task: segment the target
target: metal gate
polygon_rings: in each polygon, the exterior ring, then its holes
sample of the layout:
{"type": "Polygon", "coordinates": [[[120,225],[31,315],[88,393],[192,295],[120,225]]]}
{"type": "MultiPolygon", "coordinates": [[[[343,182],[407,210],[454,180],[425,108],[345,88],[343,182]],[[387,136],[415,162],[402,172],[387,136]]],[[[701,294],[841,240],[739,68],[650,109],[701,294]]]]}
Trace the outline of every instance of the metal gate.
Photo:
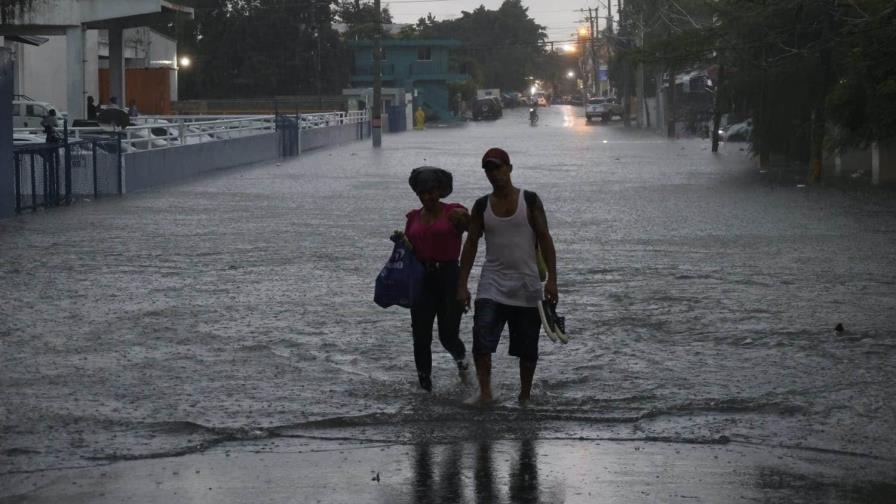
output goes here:
{"type": "Polygon", "coordinates": [[[29,144],[14,146],[13,153],[16,212],[71,204],[75,200],[89,197],[97,198],[103,195],[121,194],[122,149],[120,136],[114,135],[54,143],[29,144]]]}

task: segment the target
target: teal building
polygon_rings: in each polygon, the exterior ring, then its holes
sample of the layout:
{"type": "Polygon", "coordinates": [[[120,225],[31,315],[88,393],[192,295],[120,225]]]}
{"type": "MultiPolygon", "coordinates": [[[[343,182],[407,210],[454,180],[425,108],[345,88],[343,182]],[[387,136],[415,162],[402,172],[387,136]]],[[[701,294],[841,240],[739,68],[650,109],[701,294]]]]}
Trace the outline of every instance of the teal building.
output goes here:
{"type": "MultiPolygon", "coordinates": [[[[468,74],[457,71],[450,63],[450,49],[461,46],[460,41],[439,39],[426,40],[416,39],[384,39],[381,43],[383,58],[381,64],[382,87],[403,88],[414,96],[414,109],[422,105],[428,117],[435,117],[443,121],[452,120],[454,116],[451,105],[451,98],[447,83],[471,79],[468,74]]],[[[373,40],[361,40],[348,42],[353,51],[353,66],[351,81],[352,87],[370,87],[373,83],[373,40]]]]}

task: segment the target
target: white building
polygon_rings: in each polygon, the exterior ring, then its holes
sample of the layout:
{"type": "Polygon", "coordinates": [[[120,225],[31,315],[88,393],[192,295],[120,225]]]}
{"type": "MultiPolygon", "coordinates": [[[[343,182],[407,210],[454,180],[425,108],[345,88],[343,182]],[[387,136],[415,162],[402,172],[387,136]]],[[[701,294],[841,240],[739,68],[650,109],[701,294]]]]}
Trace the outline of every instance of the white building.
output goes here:
{"type": "Polygon", "coordinates": [[[25,94],[37,100],[49,102],[68,113],[71,118],[86,117],[86,97],[93,96],[99,105],[101,95],[118,97],[120,105],[128,102],[126,80],[127,68],[163,69],[170,93],[169,101],[177,100],[177,47],[175,41],[146,27],[148,23],[183,16],[193,17],[193,10],[167,0],[32,0],[14,13],[12,21],[0,26],[0,43],[13,51],[15,60],[14,81],[15,94],[25,94]],[[29,43],[22,43],[17,36],[30,36],[29,43]],[[108,82],[101,82],[100,74],[107,75],[108,82]]]}

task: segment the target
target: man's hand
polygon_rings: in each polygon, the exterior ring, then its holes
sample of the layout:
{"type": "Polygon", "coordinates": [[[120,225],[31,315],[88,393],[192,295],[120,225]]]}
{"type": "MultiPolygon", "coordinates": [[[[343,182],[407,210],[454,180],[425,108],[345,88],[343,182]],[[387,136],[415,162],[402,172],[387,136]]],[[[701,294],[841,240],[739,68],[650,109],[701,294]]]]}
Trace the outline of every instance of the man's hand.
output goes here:
{"type": "Polygon", "coordinates": [[[457,288],[457,293],[456,295],[458,303],[462,305],[465,313],[469,310],[470,306],[471,295],[469,291],[467,286],[459,284],[457,288]]]}
{"type": "Polygon", "coordinates": [[[470,220],[470,215],[465,209],[461,208],[455,208],[450,211],[447,216],[448,220],[459,230],[464,231],[468,228],[470,220]]]}
{"type": "Polygon", "coordinates": [[[544,287],[544,299],[551,303],[557,303],[559,299],[558,290],[556,282],[554,279],[549,278],[544,287]]]}

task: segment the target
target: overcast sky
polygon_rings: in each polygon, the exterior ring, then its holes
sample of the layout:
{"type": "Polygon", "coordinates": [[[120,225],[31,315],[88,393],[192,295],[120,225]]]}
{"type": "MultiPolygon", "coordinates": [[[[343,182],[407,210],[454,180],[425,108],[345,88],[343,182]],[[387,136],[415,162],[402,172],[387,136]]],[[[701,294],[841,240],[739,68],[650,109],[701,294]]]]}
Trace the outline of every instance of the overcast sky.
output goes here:
{"type": "MultiPolygon", "coordinates": [[[[558,41],[571,40],[578,26],[586,24],[587,8],[599,7],[601,17],[607,17],[607,0],[523,0],[523,5],[529,8],[528,15],[538,23],[545,26],[549,40],[558,41]],[[580,9],[586,9],[586,13],[581,12],[580,9]]],[[[432,13],[438,20],[442,20],[459,17],[462,11],[471,11],[482,5],[491,10],[496,10],[501,4],[503,0],[381,0],[382,6],[388,6],[396,23],[415,23],[421,17],[425,17],[427,13],[432,13]]],[[[615,17],[618,0],[611,0],[615,17]]],[[[599,24],[602,29],[606,23],[603,18],[599,24]]]]}

